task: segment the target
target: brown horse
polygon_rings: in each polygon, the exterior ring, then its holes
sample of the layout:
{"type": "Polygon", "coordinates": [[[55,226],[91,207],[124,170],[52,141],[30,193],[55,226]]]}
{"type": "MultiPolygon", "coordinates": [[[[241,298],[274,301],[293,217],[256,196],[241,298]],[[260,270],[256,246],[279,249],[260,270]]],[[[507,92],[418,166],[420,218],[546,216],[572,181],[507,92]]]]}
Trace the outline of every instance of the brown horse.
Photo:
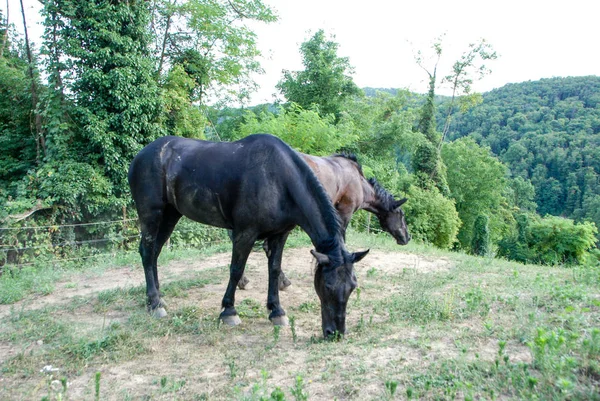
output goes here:
{"type": "MultiPolygon", "coordinates": [[[[398,200],[381,186],[374,177],[367,180],[364,175],[355,155],[351,154],[338,154],[327,157],[320,157],[299,153],[315,174],[333,203],[341,219],[343,235],[353,215],[358,210],[366,210],[376,215],[380,223],[381,228],[392,235],[399,245],[405,245],[411,240],[401,206],[406,202],[406,198],[398,200]]],[[[279,277],[279,286],[281,290],[287,288],[291,283],[282,270],[279,277]]],[[[238,284],[239,288],[243,289],[250,282],[244,275],[238,284]]],[[[266,240],[263,248],[269,254],[268,244],[266,240]]]]}

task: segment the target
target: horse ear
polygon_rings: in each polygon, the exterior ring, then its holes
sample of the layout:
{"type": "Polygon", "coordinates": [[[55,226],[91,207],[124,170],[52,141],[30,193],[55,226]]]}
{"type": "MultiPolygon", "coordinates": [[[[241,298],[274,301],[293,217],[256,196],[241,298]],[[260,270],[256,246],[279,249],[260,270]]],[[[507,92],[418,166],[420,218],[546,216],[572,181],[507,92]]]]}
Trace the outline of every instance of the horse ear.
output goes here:
{"type": "Polygon", "coordinates": [[[407,198],[403,198],[403,199],[396,201],[394,201],[393,208],[394,209],[396,209],[403,205],[407,200],[407,198]]]}
{"type": "Polygon", "coordinates": [[[324,254],[318,252],[314,250],[310,250],[311,254],[316,258],[318,264],[320,265],[324,265],[329,264],[330,261],[328,256],[324,254]]]}
{"type": "Polygon", "coordinates": [[[361,260],[369,253],[370,249],[367,250],[362,252],[356,252],[352,254],[353,263],[359,262],[361,260]]]}

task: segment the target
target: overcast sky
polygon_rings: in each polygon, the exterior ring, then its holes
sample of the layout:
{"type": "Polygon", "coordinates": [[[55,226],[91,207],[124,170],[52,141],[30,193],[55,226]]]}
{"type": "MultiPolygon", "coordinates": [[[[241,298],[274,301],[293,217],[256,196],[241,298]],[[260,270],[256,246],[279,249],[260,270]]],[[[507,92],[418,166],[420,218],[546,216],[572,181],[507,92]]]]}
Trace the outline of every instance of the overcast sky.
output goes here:
{"type": "MultiPolygon", "coordinates": [[[[499,59],[488,64],[493,73],[473,87],[482,93],[509,83],[560,76],[600,75],[599,31],[597,18],[600,13],[600,4],[595,0],[556,1],[552,0],[505,0],[501,1],[469,0],[431,0],[427,1],[379,0],[358,1],[348,0],[263,0],[278,12],[279,21],[272,24],[252,24],[258,35],[259,46],[265,58],[261,61],[266,74],[256,78],[261,87],[251,103],[270,102],[283,69],[296,70],[302,69],[299,45],[317,30],[323,28],[327,34],[332,34],[340,45],[338,55],[349,57],[351,65],[355,68],[354,80],[358,86],[404,88],[423,93],[427,88],[426,74],[415,64],[412,49],[426,50],[437,36],[445,33],[444,50],[439,69],[440,75],[444,75],[470,43],[484,37],[499,54],[499,59]]],[[[40,8],[37,0],[24,0],[31,28],[35,33],[36,10],[40,8]]],[[[18,0],[9,0],[11,21],[18,26],[22,25],[18,0]]],[[[0,0],[0,8],[6,9],[6,0],[0,0]]]]}

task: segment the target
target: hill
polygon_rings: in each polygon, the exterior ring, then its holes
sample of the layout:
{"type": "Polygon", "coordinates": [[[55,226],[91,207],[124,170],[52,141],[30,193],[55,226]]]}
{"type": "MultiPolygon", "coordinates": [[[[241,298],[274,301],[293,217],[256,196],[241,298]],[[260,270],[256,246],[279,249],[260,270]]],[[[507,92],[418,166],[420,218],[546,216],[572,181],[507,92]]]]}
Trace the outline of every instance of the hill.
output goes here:
{"type": "Polygon", "coordinates": [[[455,118],[448,134],[449,141],[464,136],[473,137],[479,144],[486,145],[509,166],[512,174],[531,181],[535,188],[538,213],[564,216],[578,220],[584,219],[593,221],[600,227],[600,76],[553,78],[508,85],[483,94],[483,102],[466,113],[455,118]]]}

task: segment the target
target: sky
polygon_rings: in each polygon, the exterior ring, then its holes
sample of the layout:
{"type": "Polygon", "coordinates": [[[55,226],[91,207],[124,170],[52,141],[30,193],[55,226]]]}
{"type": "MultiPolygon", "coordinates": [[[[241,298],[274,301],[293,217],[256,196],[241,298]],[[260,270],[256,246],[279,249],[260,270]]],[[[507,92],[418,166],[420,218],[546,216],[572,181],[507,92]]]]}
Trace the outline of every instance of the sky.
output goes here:
{"type": "MultiPolygon", "coordinates": [[[[251,105],[272,101],[276,83],[281,79],[283,69],[295,71],[303,69],[299,46],[321,28],[339,44],[338,55],[348,58],[355,71],[353,78],[358,87],[401,88],[424,93],[427,89],[427,74],[415,64],[414,55],[415,50],[427,51],[435,39],[444,34],[442,57],[438,69],[439,76],[446,75],[453,64],[467,48],[469,44],[484,38],[498,52],[499,58],[486,64],[493,72],[473,86],[474,91],[485,92],[506,84],[553,77],[600,75],[599,32],[597,18],[600,13],[600,4],[595,0],[572,0],[568,2],[552,0],[505,0],[501,1],[471,0],[394,0],[263,0],[277,12],[280,21],[269,24],[250,24],[258,36],[258,45],[263,54],[261,62],[266,74],[254,77],[261,89],[252,97],[251,105]]],[[[40,7],[38,0],[24,0],[29,27],[34,36],[41,33],[37,11],[40,7]]],[[[10,20],[20,28],[22,24],[18,0],[9,0],[10,20]]],[[[0,8],[5,12],[7,0],[0,0],[0,8]]],[[[440,87],[437,93],[448,94],[449,88],[440,87]]]]}

